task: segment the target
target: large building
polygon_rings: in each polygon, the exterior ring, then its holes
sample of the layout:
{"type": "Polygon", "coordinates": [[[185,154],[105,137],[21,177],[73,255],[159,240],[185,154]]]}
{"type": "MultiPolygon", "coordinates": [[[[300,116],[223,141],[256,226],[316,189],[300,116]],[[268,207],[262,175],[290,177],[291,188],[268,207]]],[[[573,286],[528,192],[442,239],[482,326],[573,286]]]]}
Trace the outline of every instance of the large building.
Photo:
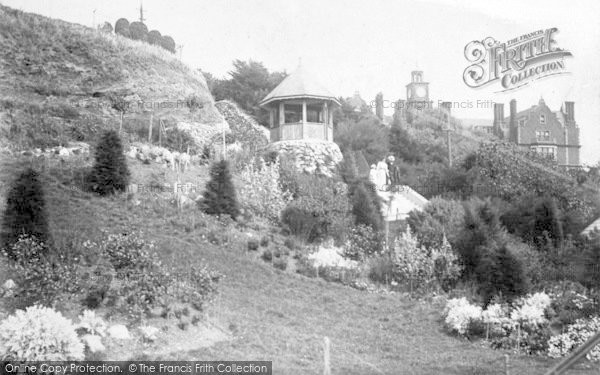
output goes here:
{"type": "Polygon", "coordinates": [[[504,116],[504,103],[494,103],[494,112],[493,133],[516,144],[524,150],[531,150],[555,159],[559,165],[570,167],[580,167],[580,149],[579,128],[575,120],[574,111],[574,102],[565,102],[559,111],[553,112],[541,98],[538,104],[528,109],[518,112],[516,100],[512,99],[510,103],[510,110],[508,118],[504,116]]]}

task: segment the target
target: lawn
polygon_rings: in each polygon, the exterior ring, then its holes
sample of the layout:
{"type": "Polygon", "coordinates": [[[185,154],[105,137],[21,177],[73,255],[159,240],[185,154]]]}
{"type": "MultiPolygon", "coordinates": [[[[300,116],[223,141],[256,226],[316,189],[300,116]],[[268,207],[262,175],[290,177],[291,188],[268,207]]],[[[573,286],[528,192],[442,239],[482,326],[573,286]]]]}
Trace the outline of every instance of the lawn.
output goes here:
{"type": "MultiPolygon", "coordinates": [[[[245,250],[249,233],[262,236],[271,234],[274,242],[282,243],[283,239],[275,229],[252,223],[222,224],[192,208],[179,212],[164,200],[147,195],[139,197],[141,203],[122,196],[102,199],[61,184],[51,176],[44,176],[52,230],[59,242],[67,236],[96,237],[101,229],[112,231],[143,230],[147,237],[157,243],[156,250],[165,261],[186,271],[205,262],[225,275],[219,286],[219,292],[214,301],[205,311],[205,322],[227,333],[227,339],[205,348],[189,351],[176,347],[167,355],[169,348],[163,348],[160,358],[198,360],[218,359],[237,360],[271,360],[276,374],[321,374],[323,364],[323,338],[328,337],[331,341],[332,374],[504,374],[504,352],[490,349],[485,342],[472,342],[448,335],[440,323],[442,306],[433,299],[416,300],[400,294],[370,293],[276,269],[245,250]],[[209,242],[211,236],[219,238],[219,244],[209,242]]],[[[543,374],[555,361],[544,358],[510,354],[510,374],[543,374]]],[[[0,166],[2,208],[9,177],[21,164],[5,157],[0,166]]],[[[154,167],[134,164],[137,177],[154,167]]],[[[598,372],[583,368],[569,373],[589,374],[598,372]]],[[[205,176],[207,171],[198,169],[198,175],[205,176]]]]}

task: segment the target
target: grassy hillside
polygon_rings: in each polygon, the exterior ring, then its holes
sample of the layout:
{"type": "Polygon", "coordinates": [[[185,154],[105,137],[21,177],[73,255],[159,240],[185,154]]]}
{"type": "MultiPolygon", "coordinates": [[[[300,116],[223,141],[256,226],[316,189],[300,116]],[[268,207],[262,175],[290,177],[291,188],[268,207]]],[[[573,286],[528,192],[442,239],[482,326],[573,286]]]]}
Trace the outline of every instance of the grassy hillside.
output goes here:
{"type": "MultiPolygon", "coordinates": [[[[102,198],[74,189],[66,179],[68,172],[50,169],[43,176],[49,207],[51,230],[59,242],[78,238],[95,239],[103,228],[111,232],[143,230],[147,237],[157,243],[156,251],[164,261],[185,270],[206,263],[226,276],[219,282],[217,298],[206,311],[205,322],[224,332],[227,339],[210,346],[189,351],[185,343],[153,355],[162,359],[198,359],[215,358],[273,360],[275,374],[317,374],[322,372],[322,344],[324,335],[331,338],[332,374],[503,374],[503,351],[490,349],[484,342],[472,342],[448,335],[441,325],[443,304],[435,299],[417,300],[402,294],[371,293],[276,269],[246,251],[248,236],[271,236],[270,244],[282,244],[283,238],[277,229],[251,223],[222,223],[191,208],[179,213],[172,204],[150,193],[139,194],[139,203],[123,195],[110,198],[102,198]]],[[[549,359],[511,355],[511,374],[541,374],[553,364],[549,359]]],[[[5,157],[0,163],[0,181],[9,182],[14,174],[29,161],[5,157]]],[[[143,181],[154,172],[153,166],[131,161],[135,182],[143,181]]],[[[196,167],[192,172],[199,177],[198,183],[202,185],[207,176],[205,168],[196,167]]],[[[3,208],[7,187],[4,183],[0,188],[0,209],[3,208]]],[[[141,358],[144,352],[135,351],[127,354],[127,358],[141,358]]],[[[574,374],[592,373],[585,370],[577,370],[574,374]]],[[[0,282],[7,276],[0,273],[0,282]]]]}
{"type": "Polygon", "coordinates": [[[0,137],[3,144],[18,148],[53,146],[72,140],[93,141],[101,129],[119,127],[120,112],[111,107],[116,97],[131,103],[124,117],[124,128],[132,139],[147,138],[149,111],[153,109],[156,125],[161,118],[168,127],[182,121],[213,125],[222,123],[223,119],[216,109],[203,77],[183,64],[173,55],[161,48],[82,26],[19,11],[0,5],[0,137]],[[194,96],[201,107],[190,109],[184,102],[194,96]]]}

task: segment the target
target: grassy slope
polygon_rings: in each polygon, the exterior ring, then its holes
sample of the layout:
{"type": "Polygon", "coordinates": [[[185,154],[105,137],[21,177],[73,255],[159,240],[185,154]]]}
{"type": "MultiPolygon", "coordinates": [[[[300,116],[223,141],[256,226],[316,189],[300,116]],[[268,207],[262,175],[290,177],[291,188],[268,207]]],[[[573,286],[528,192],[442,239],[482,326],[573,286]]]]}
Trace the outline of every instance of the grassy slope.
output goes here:
{"type": "MultiPolygon", "coordinates": [[[[144,112],[153,103],[156,119],[163,118],[169,125],[177,121],[194,121],[210,124],[222,123],[223,119],[216,109],[203,77],[183,64],[173,55],[161,48],[110,34],[106,34],[86,27],[15,10],[0,5],[0,47],[2,51],[0,61],[0,135],[8,136],[10,126],[15,124],[25,128],[34,128],[36,134],[49,132],[48,138],[58,139],[71,137],[79,132],[92,141],[99,128],[118,127],[120,114],[111,108],[108,96],[114,93],[123,96],[132,103],[124,124],[125,129],[134,132],[140,127],[147,126],[149,114],[144,112]],[[192,114],[183,102],[191,94],[198,96],[204,106],[192,114]],[[164,108],[166,102],[176,108],[164,108]],[[74,125],[78,131],[70,130],[74,125]],[[155,107],[162,102],[162,107],[155,107]]],[[[19,138],[12,136],[13,143],[19,138]]]]}
{"type": "MultiPolygon", "coordinates": [[[[101,199],[62,185],[46,174],[45,179],[52,231],[61,241],[65,235],[94,238],[102,227],[114,231],[141,229],[157,243],[157,251],[167,261],[186,269],[199,266],[204,260],[224,274],[217,300],[207,309],[207,319],[231,334],[232,339],[198,351],[173,353],[164,359],[203,359],[212,358],[273,360],[276,374],[316,374],[321,372],[323,336],[329,336],[332,344],[331,356],[334,374],[503,374],[503,352],[490,349],[483,343],[474,343],[446,335],[441,324],[441,306],[431,301],[414,301],[396,294],[373,294],[294,274],[282,272],[244,252],[246,241],[245,232],[254,231],[252,227],[231,226],[223,228],[213,220],[191,209],[179,215],[171,206],[147,196],[141,198],[142,204],[134,205],[123,197],[101,199]],[[209,244],[204,237],[211,231],[221,233],[228,242],[222,245],[209,244]],[[204,223],[190,230],[191,222],[204,223]]],[[[511,359],[512,374],[540,374],[551,365],[551,360],[514,355],[511,359]]],[[[12,173],[20,168],[19,163],[5,158],[0,164],[0,181],[8,182],[12,173]]],[[[151,170],[152,166],[134,164],[139,179],[151,170]]],[[[0,210],[3,206],[7,184],[0,185],[0,210]]],[[[205,171],[197,171],[199,175],[206,175],[205,171]]],[[[582,370],[572,373],[590,373],[582,370]]]]}

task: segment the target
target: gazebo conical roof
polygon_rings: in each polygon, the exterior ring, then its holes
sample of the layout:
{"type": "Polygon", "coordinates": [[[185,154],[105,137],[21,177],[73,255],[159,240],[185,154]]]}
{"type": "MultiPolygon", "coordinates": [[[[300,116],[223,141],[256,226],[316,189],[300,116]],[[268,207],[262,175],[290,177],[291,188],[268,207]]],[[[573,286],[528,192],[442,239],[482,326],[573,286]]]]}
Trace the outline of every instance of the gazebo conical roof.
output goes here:
{"type": "Polygon", "coordinates": [[[328,100],[340,105],[340,104],[336,97],[326,88],[316,81],[312,75],[308,74],[306,70],[300,65],[294,72],[289,75],[258,104],[261,106],[266,106],[270,103],[281,100],[306,98],[328,100]]]}

